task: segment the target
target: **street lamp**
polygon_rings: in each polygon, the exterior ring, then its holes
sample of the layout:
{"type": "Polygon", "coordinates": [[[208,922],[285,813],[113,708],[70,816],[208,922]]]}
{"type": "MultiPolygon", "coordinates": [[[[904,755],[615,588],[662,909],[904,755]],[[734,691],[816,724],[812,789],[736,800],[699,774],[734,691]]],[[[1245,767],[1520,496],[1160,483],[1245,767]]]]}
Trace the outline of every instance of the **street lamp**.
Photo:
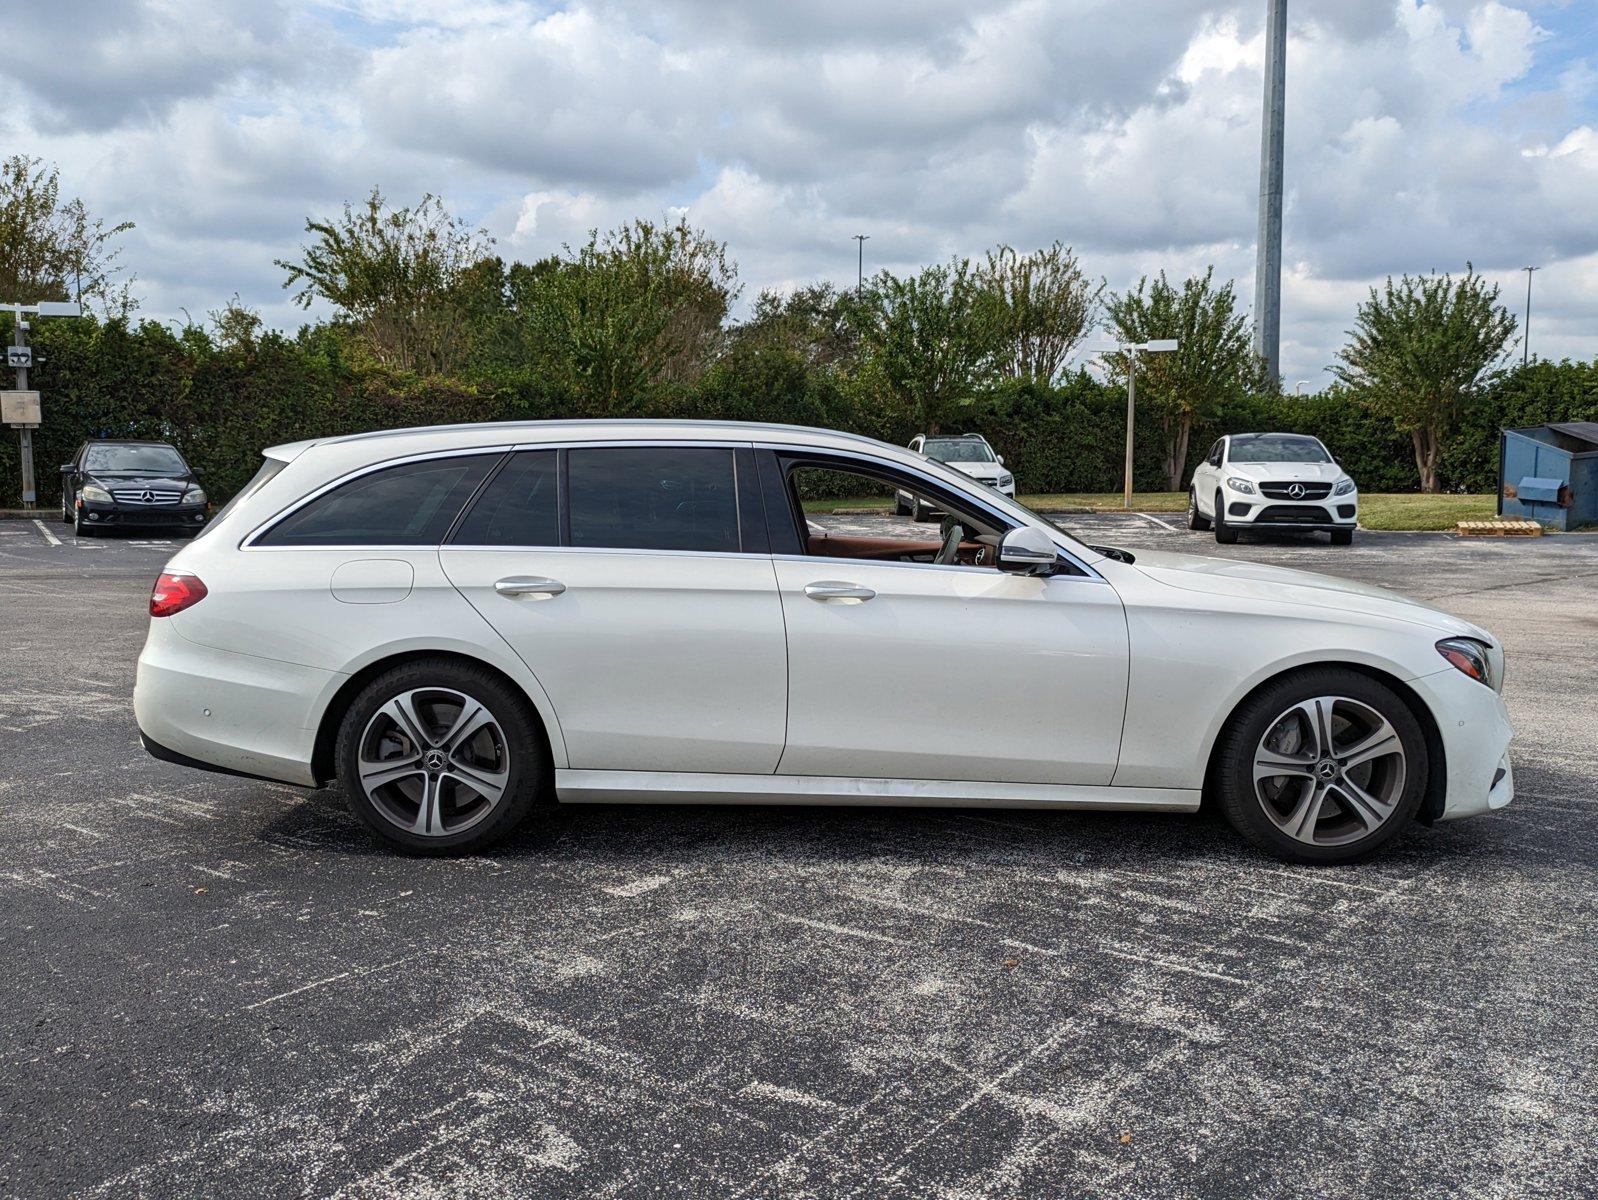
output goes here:
{"type": "Polygon", "coordinates": [[[1135,406],[1135,386],[1138,351],[1154,353],[1173,352],[1178,349],[1178,341],[1174,339],[1159,339],[1137,344],[1124,345],[1119,348],[1129,356],[1124,489],[1123,506],[1129,510],[1133,486],[1133,461],[1135,406]]]}
{"type": "Polygon", "coordinates": [[[25,335],[30,327],[22,314],[32,313],[42,317],[81,317],[81,306],[76,302],[42,301],[31,305],[18,302],[0,303],[0,309],[11,309],[14,318],[13,343],[7,350],[7,363],[16,373],[16,391],[0,392],[0,418],[19,429],[20,457],[23,508],[30,509],[36,507],[37,498],[33,457],[32,432],[41,422],[39,393],[28,389],[28,372],[33,363],[32,349],[27,345],[25,335]]]}
{"type": "Polygon", "coordinates": [[[865,240],[869,240],[870,235],[858,235],[852,235],[857,242],[858,251],[857,264],[857,301],[863,293],[863,244],[865,240]]]}

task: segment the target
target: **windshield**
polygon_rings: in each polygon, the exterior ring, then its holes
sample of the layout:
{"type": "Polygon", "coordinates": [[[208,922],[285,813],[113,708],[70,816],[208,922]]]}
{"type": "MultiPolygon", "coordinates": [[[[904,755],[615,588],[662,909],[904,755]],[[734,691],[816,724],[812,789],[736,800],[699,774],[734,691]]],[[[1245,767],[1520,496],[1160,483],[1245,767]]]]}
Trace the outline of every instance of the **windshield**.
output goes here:
{"type": "Polygon", "coordinates": [[[923,453],[928,457],[947,463],[963,462],[976,463],[994,462],[994,455],[991,449],[985,442],[973,439],[928,439],[924,444],[923,453]]]}
{"type": "Polygon", "coordinates": [[[1318,440],[1308,436],[1271,434],[1237,435],[1231,438],[1228,460],[1233,463],[1330,463],[1332,459],[1318,440]]]}
{"type": "Polygon", "coordinates": [[[177,450],[165,445],[90,445],[85,457],[84,466],[85,471],[118,472],[133,472],[166,475],[185,475],[187,468],[177,450]]]}

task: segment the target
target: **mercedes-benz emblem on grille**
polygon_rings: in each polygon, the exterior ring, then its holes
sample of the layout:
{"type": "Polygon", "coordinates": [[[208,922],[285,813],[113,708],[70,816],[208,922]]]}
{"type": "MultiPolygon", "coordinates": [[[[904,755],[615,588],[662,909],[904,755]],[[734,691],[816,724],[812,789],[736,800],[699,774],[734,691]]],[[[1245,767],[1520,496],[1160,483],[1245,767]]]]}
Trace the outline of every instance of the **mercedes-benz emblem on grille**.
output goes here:
{"type": "Polygon", "coordinates": [[[1305,487],[1299,483],[1293,483],[1287,490],[1288,496],[1296,500],[1304,497],[1306,493],[1305,487]]]}
{"type": "Polygon", "coordinates": [[[139,498],[142,503],[148,504],[153,502],[154,498],[153,493],[147,489],[140,494],[139,498]]]}

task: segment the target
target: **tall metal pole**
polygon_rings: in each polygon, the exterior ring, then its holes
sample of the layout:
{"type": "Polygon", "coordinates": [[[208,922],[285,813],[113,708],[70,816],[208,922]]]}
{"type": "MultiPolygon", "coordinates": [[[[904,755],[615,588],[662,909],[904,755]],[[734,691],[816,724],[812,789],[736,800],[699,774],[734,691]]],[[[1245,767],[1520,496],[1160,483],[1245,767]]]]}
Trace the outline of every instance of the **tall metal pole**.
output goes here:
{"type": "Polygon", "coordinates": [[[1134,347],[1129,352],[1129,359],[1126,431],[1123,507],[1129,510],[1133,487],[1134,432],[1137,351],[1134,347]]]}
{"type": "Polygon", "coordinates": [[[1254,326],[1254,349],[1265,361],[1271,381],[1280,377],[1280,325],[1283,210],[1287,23],[1287,0],[1268,0],[1256,275],[1254,326]]]}
{"type": "Polygon", "coordinates": [[[870,235],[852,235],[858,246],[857,277],[857,300],[861,297],[863,290],[863,242],[868,239],[870,235]]]}
{"type": "MultiPolygon", "coordinates": [[[[35,508],[37,499],[31,428],[24,426],[19,431],[19,442],[23,506],[26,510],[35,508]]],[[[25,335],[26,327],[20,304],[14,312],[14,332],[13,345],[20,348],[26,345],[25,335]]],[[[28,368],[19,366],[16,370],[16,388],[20,391],[28,391],[28,368]]]]}
{"type": "Polygon", "coordinates": [[[1523,366],[1529,364],[1529,342],[1531,318],[1532,277],[1537,267],[1529,266],[1524,269],[1528,276],[1525,312],[1525,319],[1523,339],[1523,366]]]}

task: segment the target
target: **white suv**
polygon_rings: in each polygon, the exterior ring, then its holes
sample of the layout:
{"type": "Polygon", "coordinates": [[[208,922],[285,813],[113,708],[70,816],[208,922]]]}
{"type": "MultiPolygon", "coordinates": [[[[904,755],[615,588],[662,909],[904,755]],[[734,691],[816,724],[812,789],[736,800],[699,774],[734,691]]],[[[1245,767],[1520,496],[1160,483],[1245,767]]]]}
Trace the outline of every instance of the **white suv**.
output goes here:
{"type": "Polygon", "coordinates": [[[1239,531],[1249,529],[1328,531],[1334,545],[1350,545],[1357,525],[1358,497],[1355,482],[1340,468],[1322,442],[1312,436],[1284,433],[1244,433],[1225,436],[1216,441],[1205,460],[1196,468],[1190,487],[1188,513],[1190,530],[1213,530],[1217,543],[1235,544],[1239,531]]]}
{"type": "Polygon", "coordinates": [[[312,786],[337,778],[357,816],[391,844],[425,854],[484,847],[553,801],[953,805],[1194,811],[1205,786],[1246,837],[1284,857],[1331,862],[1375,851],[1409,823],[1482,813],[1511,799],[1500,645],[1481,628],[1387,592],[1271,567],[1088,546],[959,471],[900,448],[822,429],[698,422],[550,422],[441,427],[302,442],[269,450],[258,476],[159,576],[133,700],[139,729],[151,754],[188,765],[312,786]],[[842,473],[863,489],[897,488],[949,515],[939,535],[832,524],[803,500],[831,489],[842,473]]]}
{"type": "MultiPolygon", "coordinates": [[[[909,449],[930,459],[946,464],[1010,497],[1015,495],[1014,475],[1004,468],[1004,460],[979,433],[947,436],[919,435],[909,444],[909,449]]],[[[935,510],[917,504],[909,493],[901,491],[896,496],[897,515],[911,514],[917,522],[929,520],[935,510]]]]}

